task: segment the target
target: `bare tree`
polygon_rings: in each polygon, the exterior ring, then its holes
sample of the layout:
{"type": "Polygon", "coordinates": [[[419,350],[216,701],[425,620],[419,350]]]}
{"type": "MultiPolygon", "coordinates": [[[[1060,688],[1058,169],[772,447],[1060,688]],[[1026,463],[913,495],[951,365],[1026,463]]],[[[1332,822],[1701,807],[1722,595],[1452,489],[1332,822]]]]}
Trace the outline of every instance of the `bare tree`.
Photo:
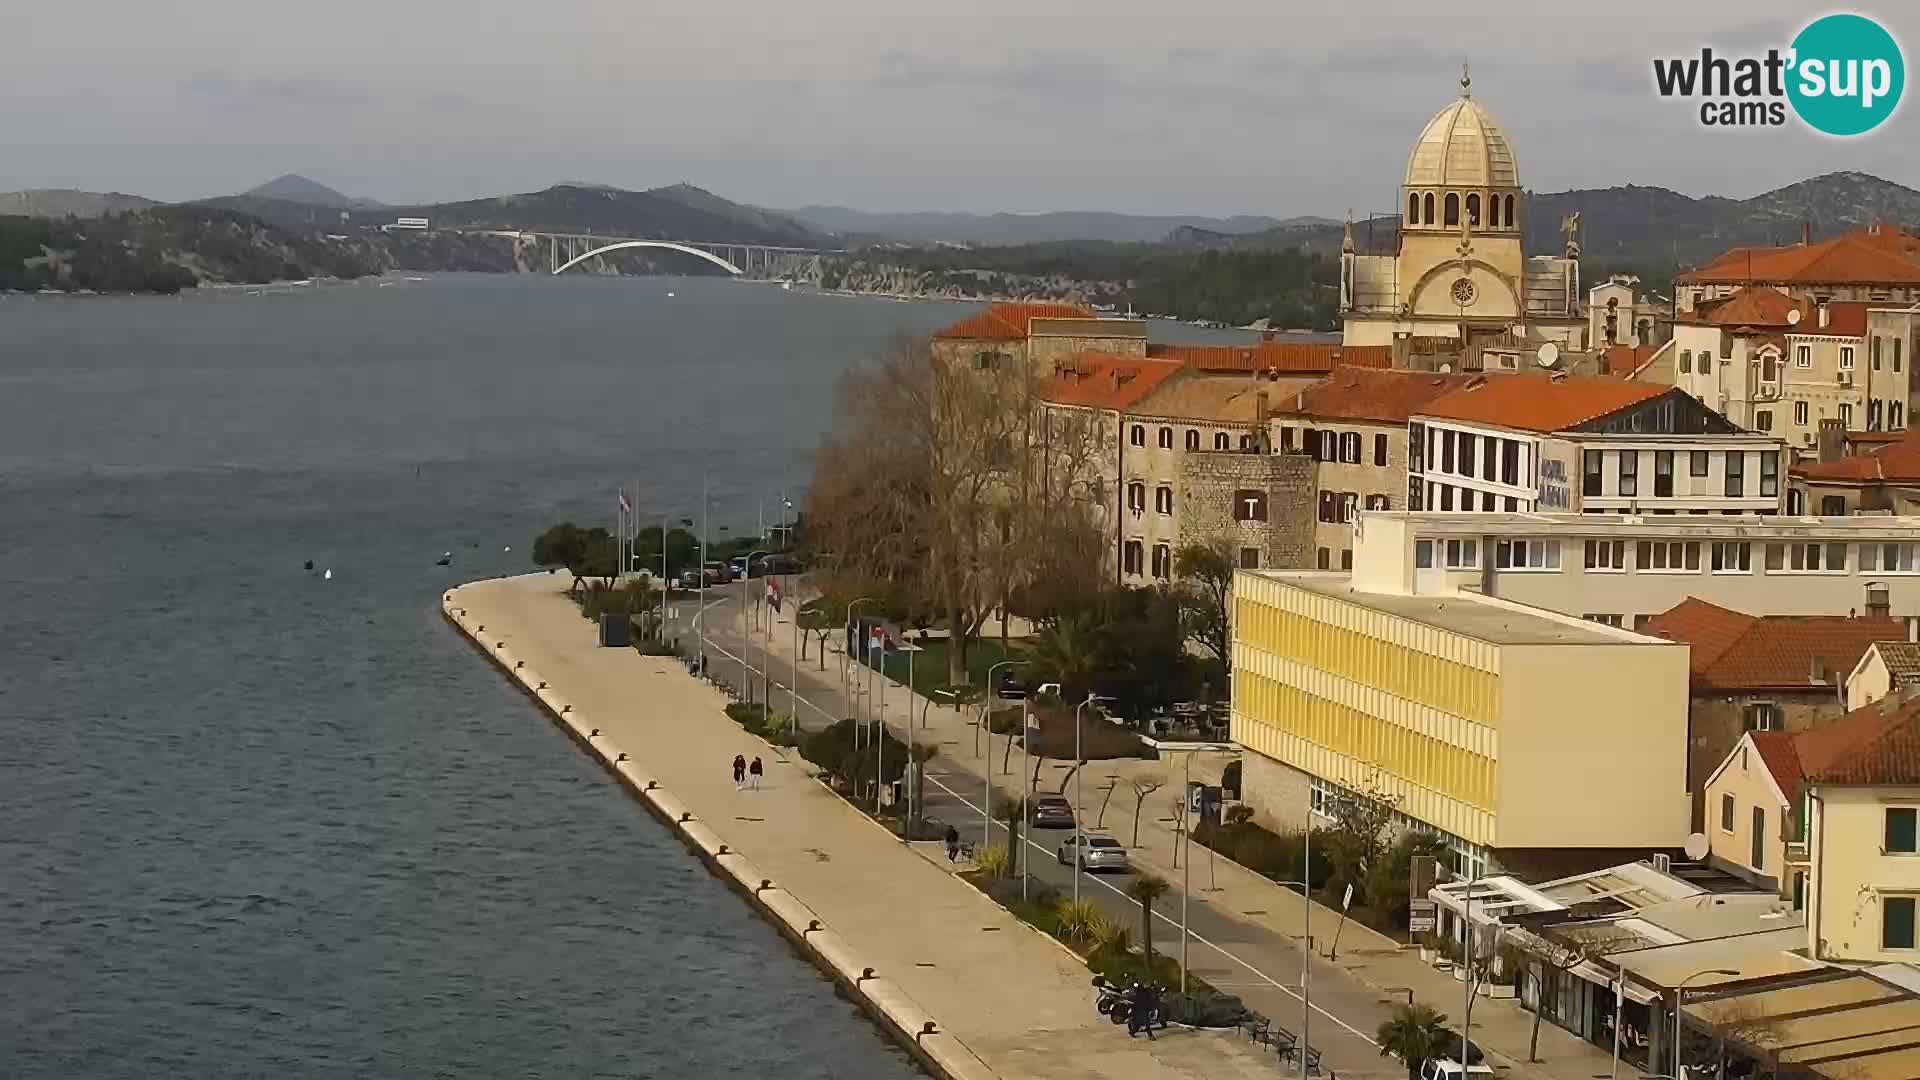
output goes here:
{"type": "Polygon", "coordinates": [[[1137,848],[1139,844],[1138,835],[1145,801],[1164,786],[1164,779],[1150,777],[1144,778],[1130,777],[1126,779],[1136,799],[1131,846],[1137,848]]]}
{"type": "Polygon", "coordinates": [[[1513,943],[1526,959],[1535,983],[1534,1013],[1529,1049],[1529,1062],[1538,1062],[1537,1046],[1549,980],[1548,973],[1564,973],[1595,957],[1601,956],[1637,941],[1637,935],[1608,923],[1556,927],[1546,933],[1522,932],[1514,936],[1513,943]]]}
{"type": "Polygon", "coordinates": [[[1181,579],[1181,605],[1182,627],[1188,639],[1199,645],[1223,663],[1230,660],[1230,614],[1231,590],[1235,569],[1233,553],[1226,541],[1217,539],[1210,544],[1190,543],[1182,547],[1176,555],[1176,570],[1181,579]]]}

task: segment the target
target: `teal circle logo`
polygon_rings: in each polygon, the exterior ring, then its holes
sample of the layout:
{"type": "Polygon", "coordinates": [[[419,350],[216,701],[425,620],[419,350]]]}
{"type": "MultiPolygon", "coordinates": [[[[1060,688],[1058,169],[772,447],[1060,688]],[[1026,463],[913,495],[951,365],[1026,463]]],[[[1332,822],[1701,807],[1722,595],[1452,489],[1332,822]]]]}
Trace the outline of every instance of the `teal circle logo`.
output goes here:
{"type": "Polygon", "coordinates": [[[1787,91],[1792,107],[1804,122],[1821,133],[1837,136],[1853,136],[1873,130],[1895,111],[1904,87],[1904,62],[1898,43],[1879,23],[1863,16],[1848,13],[1824,16],[1807,25],[1793,40],[1787,91]]]}

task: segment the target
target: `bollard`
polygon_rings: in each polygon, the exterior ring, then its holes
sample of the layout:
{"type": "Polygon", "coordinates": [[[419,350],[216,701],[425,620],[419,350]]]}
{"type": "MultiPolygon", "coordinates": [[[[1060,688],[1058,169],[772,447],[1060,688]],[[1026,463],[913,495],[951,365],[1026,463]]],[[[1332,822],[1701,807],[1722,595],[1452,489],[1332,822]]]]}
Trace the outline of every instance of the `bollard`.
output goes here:
{"type": "Polygon", "coordinates": [[[517,660],[514,666],[516,671],[525,667],[525,660],[517,660]]]}
{"type": "Polygon", "coordinates": [[[937,1025],[933,1021],[929,1020],[924,1022],[920,1031],[916,1033],[915,1038],[916,1045],[925,1036],[938,1033],[937,1025]]]}
{"type": "Polygon", "coordinates": [[[484,632],[485,628],[484,624],[481,624],[477,627],[476,632],[484,632]]]}
{"type": "Polygon", "coordinates": [[[642,791],[652,791],[659,787],[658,780],[648,780],[644,786],[642,791]]]}
{"type": "Polygon", "coordinates": [[[721,843],[715,853],[716,857],[732,854],[729,845],[721,843]]]}
{"type": "Polygon", "coordinates": [[[803,931],[803,936],[810,933],[822,931],[824,929],[818,919],[811,919],[803,931]]]}
{"type": "Polygon", "coordinates": [[[864,981],[877,978],[875,971],[872,967],[865,967],[855,981],[857,986],[864,981]]]}
{"type": "Polygon", "coordinates": [[[548,683],[542,679],[535,688],[536,692],[548,688],[548,683]]]}
{"type": "Polygon", "coordinates": [[[562,705],[561,714],[565,715],[571,712],[571,704],[562,705]]]}
{"type": "Polygon", "coordinates": [[[758,886],[754,891],[756,893],[774,888],[771,879],[762,879],[758,886]]]}
{"type": "Polygon", "coordinates": [[[693,820],[693,815],[689,812],[683,811],[678,820],[681,823],[689,822],[693,820]]]}
{"type": "Polygon", "coordinates": [[[624,762],[628,760],[628,755],[624,752],[620,752],[615,759],[616,764],[624,762]]]}
{"type": "Polygon", "coordinates": [[[588,738],[600,737],[601,733],[600,729],[596,727],[590,729],[588,736],[588,738]]]}

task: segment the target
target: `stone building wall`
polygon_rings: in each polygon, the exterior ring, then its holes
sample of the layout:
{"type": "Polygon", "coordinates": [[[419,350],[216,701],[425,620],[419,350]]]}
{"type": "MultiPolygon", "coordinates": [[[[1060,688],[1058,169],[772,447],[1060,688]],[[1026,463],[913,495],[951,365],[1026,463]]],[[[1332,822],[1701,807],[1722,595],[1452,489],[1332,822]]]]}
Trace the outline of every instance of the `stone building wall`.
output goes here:
{"type": "Polygon", "coordinates": [[[1801,732],[1826,726],[1846,714],[1845,706],[1836,687],[1826,686],[1788,692],[1695,694],[1690,701],[1688,788],[1693,800],[1695,829],[1718,823],[1704,821],[1703,791],[1707,780],[1731,752],[1745,732],[1747,706],[1761,702],[1775,706],[1781,711],[1780,731],[1801,732]]]}
{"type": "Polygon", "coordinates": [[[1301,450],[1304,446],[1304,432],[1310,428],[1337,439],[1345,432],[1359,435],[1359,462],[1319,461],[1317,471],[1317,486],[1309,509],[1315,525],[1311,568],[1346,569],[1353,544],[1351,520],[1337,521],[1337,513],[1322,519],[1320,493],[1324,491],[1335,498],[1354,493],[1356,509],[1407,510],[1408,437],[1406,424],[1320,420],[1309,417],[1280,415],[1271,420],[1271,437],[1275,448],[1301,450]],[[1384,465],[1376,465],[1376,440],[1384,436],[1387,454],[1384,465]]]}
{"type": "Polygon", "coordinates": [[[1230,452],[1183,453],[1179,465],[1184,508],[1179,517],[1179,544],[1206,543],[1225,538],[1244,566],[1243,552],[1256,551],[1261,569],[1311,569],[1314,565],[1316,462],[1304,455],[1230,452]],[[1266,521],[1235,519],[1235,502],[1244,492],[1258,492],[1266,497],[1266,521]]]}

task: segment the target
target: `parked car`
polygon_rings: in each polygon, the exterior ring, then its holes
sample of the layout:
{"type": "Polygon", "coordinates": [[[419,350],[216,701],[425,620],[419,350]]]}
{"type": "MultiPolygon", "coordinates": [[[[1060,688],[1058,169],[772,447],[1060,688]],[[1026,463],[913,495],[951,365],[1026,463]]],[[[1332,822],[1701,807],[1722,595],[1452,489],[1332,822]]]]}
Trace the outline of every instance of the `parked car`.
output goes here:
{"type": "Polygon", "coordinates": [[[1473,1080],[1473,1078],[1491,1078],[1494,1074],[1494,1070],[1486,1065],[1463,1066],[1449,1058],[1429,1058],[1423,1064],[1420,1075],[1422,1080],[1473,1080]]]}
{"type": "Polygon", "coordinates": [[[729,566],[726,562],[713,561],[706,564],[705,571],[709,585],[720,584],[727,584],[734,579],[729,566]]]}
{"type": "Polygon", "coordinates": [[[1029,802],[1029,824],[1039,828],[1075,828],[1076,821],[1072,806],[1066,798],[1056,795],[1042,795],[1029,802]]]}
{"type": "Polygon", "coordinates": [[[683,590],[696,590],[700,588],[702,576],[700,571],[693,569],[686,569],[679,574],[677,580],[678,587],[683,590]]]}
{"type": "Polygon", "coordinates": [[[743,576],[747,576],[749,572],[748,561],[744,555],[727,560],[726,565],[729,574],[736,579],[743,576]]]}
{"type": "Polygon", "coordinates": [[[1057,859],[1063,865],[1071,865],[1077,861],[1081,869],[1127,871],[1130,867],[1126,848],[1112,836],[1102,833],[1088,833],[1076,832],[1057,848],[1057,859]]]}

